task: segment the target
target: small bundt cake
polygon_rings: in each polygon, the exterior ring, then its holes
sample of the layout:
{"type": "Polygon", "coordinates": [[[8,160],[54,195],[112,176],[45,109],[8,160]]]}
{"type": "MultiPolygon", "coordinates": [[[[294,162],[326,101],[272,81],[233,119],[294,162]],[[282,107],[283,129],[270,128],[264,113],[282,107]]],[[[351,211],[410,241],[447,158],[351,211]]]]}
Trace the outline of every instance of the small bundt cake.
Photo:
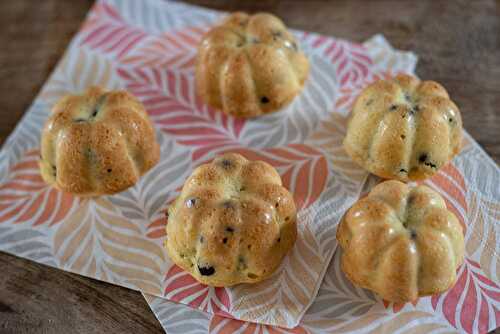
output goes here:
{"type": "Polygon", "coordinates": [[[420,81],[416,78],[406,75],[399,75],[391,80],[380,80],[365,88],[355,102],[344,143],[344,147],[353,160],[370,172],[383,178],[405,181],[423,179],[433,175],[460,151],[462,135],[462,124],[460,112],[456,105],[450,100],[447,91],[439,84],[432,81],[420,81]]]}
{"type": "Polygon", "coordinates": [[[169,208],[168,216],[166,248],[172,261],[185,270],[202,283],[213,286],[228,286],[240,283],[255,283],[269,277],[277,268],[284,257],[294,244],[297,236],[296,217],[296,209],[292,195],[282,186],[281,178],[274,168],[262,161],[249,161],[238,154],[226,154],[215,159],[210,163],[199,166],[186,181],[180,195],[169,208]]]}
{"type": "Polygon", "coordinates": [[[63,191],[83,196],[94,196],[119,192],[135,184],[141,176],[156,164],[159,159],[159,148],[153,127],[141,103],[132,95],[124,91],[105,91],[98,87],[91,87],[82,95],[67,95],[56,103],[42,133],[41,142],[40,168],[43,179],[48,183],[63,191]]]}
{"type": "Polygon", "coordinates": [[[387,301],[398,302],[414,301],[419,297],[439,293],[451,288],[456,280],[456,270],[462,264],[464,255],[464,239],[462,227],[452,212],[448,211],[444,201],[438,193],[425,186],[410,187],[400,181],[392,180],[381,183],[373,188],[369,195],[355,203],[348,211],[337,230],[337,238],[342,249],[341,266],[347,277],[355,284],[374,291],[387,301]]]}
{"type": "Polygon", "coordinates": [[[219,25],[210,30],[204,37],[199,47],[196,69],[197,92],[207,104],[228,114],[240,117],[253,117],[276,111],[290,102],[301,91],[309,71],[309,63],[304,54],[299,50],[297,42],[280,19],[270,14],[262,13],[249,16],[244,13],[234,13],[228,17],[219,25]]]}

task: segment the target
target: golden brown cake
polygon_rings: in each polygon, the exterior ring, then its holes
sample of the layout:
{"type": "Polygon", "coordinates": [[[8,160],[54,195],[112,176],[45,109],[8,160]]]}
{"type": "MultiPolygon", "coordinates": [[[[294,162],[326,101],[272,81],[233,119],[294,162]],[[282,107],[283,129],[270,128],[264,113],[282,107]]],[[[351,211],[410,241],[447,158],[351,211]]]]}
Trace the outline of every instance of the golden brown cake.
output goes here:
{"type": "Polygon", "coordinates": [[[365,88],[355,102],[344,143],[344,147],[353,160],[370,172],[383,178],[396,179],[403,181],[423,179],[433,175],[459,152],[461,146],[462,130],[462,122],[459,109],[450,99],[445,89],[438,83],[431,81],[420,81],[416,78],[406,75],[399,75],[391,80],[380,80],[365,88]]]}
{"type": "Polygon", "coordinates": [[[411,187],[399,181],[391,180],[382,183],[373,188],[369,195],[355,203],[347,212],[337,231],[337,239],[342,249],[341,266],[347,277],[355,284],[374,291],[387,301],[398,302],[414,301],[419,297],[439,293],[451,288],[456,280],[456,270],[462,264],[464,255],[464,239],[462,227],[453,213],[449,211],[440,195],[426,186],[411,187]]]}
{"type": "Polygon", "coordinates": [[[40,168],[42,177],[45,181],[61,190],[81,196],[94,196],[119,192],[135,184],[141,176],[159,161],[159,148],[153,127],[141,103],[132,95],[124,91],[105,91],[98,87],[91,87],[82,95],[69,95],[62,98],[53,108],[52,113],[46,123],[42,133],[41,142],[40,168]]]}
{"type": "Polygon", "coordinates": [[[253,117],[276,111],[290,102],[301,91],[309,71],[309,63],[304,54],[299,50],[297,42],[280,19],[270,14],[262,13],[251,15],[239,12],[229,16],[219,25],[210,30],[204,37],[199,47],[196,69],[197,92],[207,104],[222,111],[227,114],[240,117],[253,117]]]}
{"type": "Polygon", "coordinates": [[[282,185],[280,176],[273,167],[262,161],[249,161],[238,154],[226,154],[215,159],[210,163],[199,166],[186,181],[180,195],[169,208],[168,213],[167,236],[166,247],[172,261],[185,270],[202,283],[214,286],[228,286],[240,283],[255,283],[269,277],[277,268],[286,254],[295,243],[297,233],[296,222],[296,209],[292,195],[282,185]]]}

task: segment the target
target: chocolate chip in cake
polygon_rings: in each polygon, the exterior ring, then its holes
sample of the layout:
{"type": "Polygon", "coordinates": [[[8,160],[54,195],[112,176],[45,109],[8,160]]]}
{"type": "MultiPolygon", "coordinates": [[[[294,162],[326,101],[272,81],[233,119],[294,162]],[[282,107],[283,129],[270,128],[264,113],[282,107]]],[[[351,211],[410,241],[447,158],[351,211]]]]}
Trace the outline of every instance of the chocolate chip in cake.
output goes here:
{"type": "Polygon", "coordinates": [[[232,167],[233,165],[232,161],[231,161],[227,159],[222,159],[220,163],[221,165],[224,169],[228,169],[232,167]]]}
{"type": "Polygon", "coordinates": [[[396,111],[398,109],[397,105],[393,105],[388,109],[391,111],[396,111]]]}
{"type": "Polygon", "coordinates": [[[449,123],[452,123],[453,122],[453,118],[451,117],[448,119],[449,123]]]}
{"type": "Polygon", "coordinates": [[[196,205],[197,201],[197,199],[195,198],[190,198],[188,199],[187,199],[185,203],[188,208],[192,208],[196,205]]]}
{"type": "Polygon", "coordinates": [[[419,161],[420,163],[424,163],[427,159],[428,155],[427,157],[427,154],[424,153],[419,156],[419,161]]]}
{"type": "Polygon", "coordinates": [[[106,172],[111,173],[112,171],[112,169],[110,168],[106,170],[108,171],[106,172]]]}
{"type": "Polygon", "coordinates": [[[223,241],[224,244],[226,244],[228,240],[227,236],[226,238],[225,236],[222,241],[223,241]]]}
{"type": "Polygon", "coordinates": [[[238,259],[238,263],[237,268],[239,270],[245,270],[247,267],[246,261],[245,261],[244,257],[240,256],[238,259]]]}
{"type": "Polygon", "coordinates": [[[269,98],[265,96],[262,96],[260,100],[262,104],[266,104],[270,102],[269,98]]]}
{"type": "Polygon", "coordinates": [[[234,231],[235,230],[231,227],[226,227],[225,231],[226,229],[226,232],[233,233],[234,231]]]}
{"type": "Polygon", "coordinates": [[[282,32],[279,30],[275,30],[277,31],[272,31],[271,33],[273,37],[280,37],[282,36],[282,32]]]}
{"type": "Polygon", "coordinates": [[[215,268],[211,266],[206,266],[208,267],[198,265],[198,269],[201,275],[204,276],[210,276],[214,274],[215,272],[215,268]]]}
{"type": "Polygon", "coordinates": [[[204,237],[202,236],[201,235],[199,239],[200,243],[203,243],[204,241],[204,237]]]}
{"type": "Polygon", "coordinates": [[[278,244],[281,240],[280,236],[277,240],[278,244]]]}
{"type": "Polygon", "coordinates": [[[288,215],[286,218],[285,216],[285,221],[289,221],[290,219],[290,218],[288,215]]]}
{"type": "Polygon", "coordinates": [[[436,167],[437,169],[437,165],[432,163],[433,162],[424,162],[424,165],[428,166],[435,169],[436,167]]]}
{"type": "Polygon", "coordinates": [[[405,135],[400,135],[400,137],[403,141],[406,137],[405,135]]]}
{"type": "Polygon", "coordinates": [[[401,168],[399,172],[402,173],[408,173],[408,171],[407,170],[402,168],[402,170],[401,168]]]}
{"type": "Polygon", "coordinates": [[[224,201],[222,204],[222,207],[225,209],[234,209],[235,207],[233,202],[229,200],[228,201],[224,201]]]}
{"type": "Polygon", "coordinates": [[[240,189],[240,191],[244,191],[247,189],[243,186],[241,186],[240,189]]]}
{"type": "Polygon", "coordinates": [[[248,272],[247,277],[251,279],[255,279],[259,276],[253,273],[249,273],[248,272]]]}
{"type": "Polygon", "coordinates": [[[410,231],[410,238],[412,239],[416,239],[417,235],[416,231],[412,229],[410,231]]]}

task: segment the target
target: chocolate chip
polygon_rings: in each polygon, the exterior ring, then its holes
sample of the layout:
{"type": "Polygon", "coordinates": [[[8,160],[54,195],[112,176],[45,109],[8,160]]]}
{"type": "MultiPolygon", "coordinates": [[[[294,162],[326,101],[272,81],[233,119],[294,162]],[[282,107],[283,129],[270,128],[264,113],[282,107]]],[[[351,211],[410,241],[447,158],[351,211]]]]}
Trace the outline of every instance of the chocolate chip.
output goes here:
{"type": "Polygon", "coordinates": [[[397,106],[396,105],[392,105],[389,109],[391,111],[396,111],[397,110],[397,106]]]}
{"type": "Polygon", "coordinates": [[[428,166],[432,168],[437,168],[437,165],[432,163],[433,162],[424,162],[424,165],[428,166]]]}
{"type": "Polygon", "coordinates": [[[289,221],[290,219],[290,218],[288,215],[286,218],[285,216],[285,221],[289,221]]]}
{"type": "Polygon", "coordinates": [[[168,219],[169,218],[169,214],[167,210],[165,213],[166,218],[168,219]]]}
{"type": "Polygon", "coordinates": [[[201,275],[204,276],[210,276],[214,274],[215,272],[215,268],[211,266],[205,267],[204,266],[200,267],[200,265],[198,265],[198,269],[201,275]]]}
{"type": "Polygon", "coordinates": [[[416,239],[417,235],[416,231],[412,229],[411,231],[410,229],[410,238],[412,239],[416,239]]]}
{"type": "Polygon", "coordinates": [[[407,173],[409,172],[405,169],[400,169],[400,171],[398,172],[403,173],[407,173]]]}
{"type": "Polygon", "coordinates": [[[246,189],[243,185],[240,189],[240,191],[245,191],[246,189]]]}
{"type": "Polygon", "coordinates": [[[226,237],[224,238],[223,239],[223,243],[226,244],[228,240],[228,238],[226,237]]]}
{"type": "Polygon", "coordinates": [[[204,241],[204,237],[202,236],[201,235],[199,239],[200,243],[203,243],[204,241]]]}
{"type": "Polygon", "coordinates": [[[273,37],[280,37],[282,36],[282,32],[278,30],[279,31],[272,31],[271,33],[273,37]]]}
{"type": "Polygon", "coordinates": [[[450,117],[448,120],[451,124],[453,122],[453,118],[450,117]]]}
{"type": "Polygon", "coordinates": [[[221,163],[221,165],[224,169],[228,169],[233,166],[233,164],[230,160],[226,159],[222,159],[220,165],[221,163]]]}
{"type": "Polygon", "coordinates": [[[222,207],[225,209],[235,209],[234,203],[232,201],[228,200],[229,201],[225,201],[222,203],[222,207]]]}
{"type": "Polygon", "coordinates": [[[399,136],[402,138],[400,139],[404,139],[403,140],[407,137],[404,135],[399,136]]]}
{"type": "Polygon", "coordinates": [[[261,97],[261,100],[260,100],[262,104],[266,104],[270,102],[269,98],[265,96],[261,97]]]}
{"type": "Polygon", "coordinates": [[[281,240],[281,238],[278,238],[277,240],[278,244],[281,240]]]}
{"type": "Polygon", "coordinates": [[[110,173],[112,172],[112,169],[107,169],[107,172],[110,173]]]}
{"type": "Polygon", "coordinates": [[[428,158],[427,154],[423,153],[425,154],[421,154],[419,158],[419,162],[424,164],[424,165],[428,166],[432,168],[437,168],[437,165],[431,162],[432,161],[428,161],[427,162],[428,158]]]}
{"type": "Polygon", "coordinates": [[[188,208],[191,208],[195,206],[197,202],[196,198],[191,198],[187,199],[185,203],[188,208]]]}
{"type": "Polygon", "coordinates": [[[226,232],[233,233],[234,231],[235,230],[231,227],[226,227],[225,231],[226,229],[226,232]]]}
{"type": "Polygon", "coordinates": [[[237,268],[239,270],[243,270],[247,268],[246,262],[244,258],[245,257],[240,256],[238,259],[238,263],[237,268]]]}
{"type": "Polygon", "coordinates": [[[275,208],[278,208],[279,206],[279,202],[276,202],[275,204],[275,208]]]}

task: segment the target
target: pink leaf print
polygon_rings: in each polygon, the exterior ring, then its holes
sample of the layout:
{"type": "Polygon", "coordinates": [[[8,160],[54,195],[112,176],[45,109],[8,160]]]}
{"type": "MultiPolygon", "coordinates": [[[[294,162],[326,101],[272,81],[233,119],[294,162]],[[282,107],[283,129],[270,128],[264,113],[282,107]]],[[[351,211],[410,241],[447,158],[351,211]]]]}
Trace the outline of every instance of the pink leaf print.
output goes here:
{"type": "Polygon", "coordinates": [[[372,61],[365,48],[361,45],[337,39],[329,38],[322,36],[318,36],[316,40],[312,44],[313,47],[317,47],[322,46],[324,56],[332,62],[335,66],[337,79],[341,88],[357,86],[366,82],[366,79],[369,75],[369,69],[372,65],[372,61]]]}
{"type": "Polygon", "coordinates": [[[223,152],[233,152],[241,154],[250,160],[263,160],[275,167],[281,175],[283,184],[294,196],[295,202],[298,208],[304,208],[310,206],[320,195],[325,187],[328,175],[328,168],[326,160],[322,153],[312,147],[302,144],[292,144],[284,147],[256,150],[244,147],[232,148],[223,152]]]}
{"type": "Polygon", "coordinates": [[[243,119],[237,119],[210,108],[203,104],[196,97],[193,78],[182,73],[163,69],[151,68],[137,68],[133,69],[119,69],[118,73],[126,83],[126,88],[142,101],[152,119],[161,130],[171,135],[178,143],[194,147],[193,159],[197,160],[204,156],[212,150],[218,148],[237,145],[240,134],[245,123],[243,119]]]}
{"type": "Polygon", "coordinates": [[[156,67],[180,70],[193,71],[196,59],[196,52],[197,46],[203,35],[207,29],[198,27],[187,27],[180,30],[166,32],[159,36],[150,36],[144,44],[132,52],[121,60],[123,64],[146,67],[156,67]]]}
{"type": "Polygon", "coordinates": [[[76,198],[69,194],[57,190],[51,187],[44,182],[39,173],[38,161],[39,157],[39,152],[35,150],[26,153],[20,162],[12,167],[9,174],[9,178],[0,187],[0,223],[9,221],[13,223],[29,223],[34,226],[46,223],[50,225],[56,224],[65,218],[72,208],[76,198]]]}
{"type": "Polygon", "coordinates": [[[265,333],[272,334],[307,334],[308,332],[302,327],[298,326],[292,329],[281,328],[276,326],[263,325],[229,318],[214,315],[210,320],[209,329],[209,334],[231,334],[235,333],[252,334],[261,334],[265,333]]]}
{"type": "Polygon", "coordinates": [[[459,277],[454,287],[444,294],[433,296],[431,300],[432,307],[437,311],[442,313],[449,323],[455,327],[468,333],[484,333],[491,329],[500,326],[500,312],[498,308],[500,301],[500,289],[498,285],[485,277],[480,268],[478,263],[467,258],[465,263],[459,270],[459,277]]]}
{"type": "Polygon", "coordinates": [[[193,278],[193,277],[176,265],[173,265],[166,274],[164,296],[174,301],[180,302],[205,311],[225,316],[229,316],[230,304],[229,296],[225,288],[217,288],[208,286],[200,283],[193,278]]]}
{"type": "Polygon", "coordinates": [[[465,180],[460,171],[452,163],[448,163],[446,166],[442,167],[438,173],[431,178],[425,181],[424,183],[436,189],[443,197],[449,210],[453,212],[462,225],[465,232],[468,224],[467,219],[467,212],[468,208],[467,203],[467,190],[465,180]]]}
{"type": "Polygon", "coordinates": [[[81,37],[81,41],[80,45],[86,45],[93,49],[112,55],[118,59],[125,57],[138,43],[146,37],[146,33],[140,29],[127,24],[116,10],[110,5],[99,1],[94,7],[89,17],[84,23],[80,33],[81,37]]]}

